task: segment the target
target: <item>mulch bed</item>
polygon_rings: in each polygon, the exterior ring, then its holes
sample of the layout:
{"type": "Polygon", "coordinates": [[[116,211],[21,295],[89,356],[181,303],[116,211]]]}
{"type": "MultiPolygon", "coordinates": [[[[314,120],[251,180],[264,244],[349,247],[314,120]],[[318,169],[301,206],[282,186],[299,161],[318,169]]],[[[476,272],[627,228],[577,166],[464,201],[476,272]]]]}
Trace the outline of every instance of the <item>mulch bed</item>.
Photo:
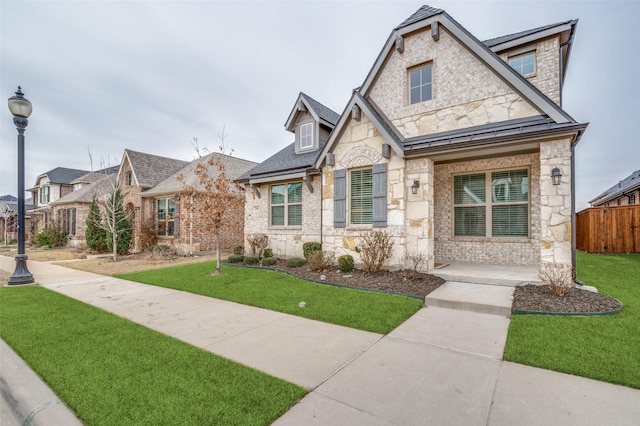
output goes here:
{"type": "MultiPolygon", "coordinates": [[[[446,281],[431,274],[417,273],[410,271],[390,271],[384,270],[372,275],[364,273],[360,270],[354,270],[348,273],[343,273],[337,270],[329,270],[321,272],[311,270],[307,265],[297,268],[288,268],[284,260],[279,259],[277,264],[272,267],[289,273],[304,279],[341,285],[421,297],[425,297],[446,281]]],[[[555,296],[546,285],[528,285],[515,287],[513,306],[514,310],[555,313],[589,313],[610,312],[620,309],[622,305],[615,299],[605,295],[575,288],[563,297],[555,296]]]]}
{"type": "Polygon", "coordinates": [[[619,301],[606,295],[577,288],[571,289],[565,296],[561,297],[555,296],[551,290],[545,285],[530,285],[516,287],[514,294],[513,309],[540,312],[567,313],[592,313],[609,312],[619,310],[622,306],[619,301]]]}

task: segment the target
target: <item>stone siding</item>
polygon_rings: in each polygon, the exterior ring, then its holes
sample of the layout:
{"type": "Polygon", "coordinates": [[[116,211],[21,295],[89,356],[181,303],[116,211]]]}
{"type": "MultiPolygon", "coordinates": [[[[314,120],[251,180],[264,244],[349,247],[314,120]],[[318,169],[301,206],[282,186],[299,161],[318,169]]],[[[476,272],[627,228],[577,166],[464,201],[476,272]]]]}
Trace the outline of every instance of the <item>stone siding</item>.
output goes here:
{"type": "Polygon", "coordinates": [[[435,260],[440,263],[457,262],[516,265],[538,265],[540,261],[540,242],[541,238],[540,215],[540,170],[538,153],[521,155],[435,165],[435,260]],[[529,168],[530,196],[530,238],[507,238],[453,237],[453,175],[467,173],[508,169],[523,167],[529,168]]]}
{"type": "MultiPolygon", "coordinates": [[[[269,238],[268,246],[277,257],[301,257],[303,253],[303,243],[308,242],[321,242],[321,221],[322,215],[321,208],[321,176],[313,176],[311,182],[314,192],[310,191],[306,183],[302,182],[302,226],[270,226],[270,183],[259,184],[255,186],[261,196],[256,195],[249,185],[246,186],[245,222],[245,240],[244,245],[246,253],[250,253],[250,246],[246,240],[246,236],[253,234],[266,234],[269,238]]],[[[282,181],[283,183],[296,182],[296,180],[282,181]]]]}
{"type": "MultiPolygon", "coordinates": [[[[322,227],[323,249],[335,251],[336,256],[347,254],[352,255],[356,264],[360,265],[359,247],[362,233],[374,230],[383,230],[391,234],[394,246],[392,257],[386,266],[395,267],[401,266],[406,253],[406,248],[407,237],[405,225],[406,194],[410,189],[405,176],[403,159],[398,157],[393,150],[389,159],[382,158],[382,144],[386,143],[367,116],[363,113],[360,121],[350,120],[333,151],[336,162],[336,167],[327,166],[323,167],[322,227]],[[336,169],[350,169],[369,166],[387,162],[387,226],[383,228],[375,228],[371,225],[348,225],[344,228],[334,228],[334,189],[333,185],[334,173],[336,169]]],[[[418,250],[417,235],[422,231],[414,232],[412,234],[413,245],[418,250]]]]}
{"type": "Polygon", "coordinates": [[[432,39],[429,29],[405,37],[405,49],[403,54],[392,50],[384,67],[370,91],[370,96],[405,137],[411,137],[541,114],[517,94],[490,69],[454,38],[441,25],[440,40],[436,42],[432,39]],[[433,100],[411,105],[409,100],[408,71],[412,67],[431,62],[433,65],[432,88],[433,100]]]}
{"type": "MultiPolygon", "coordinates": [[[[531,50],[527,49],[518,48],[518,53],[526,53],[535,50],[536,56],[536,69],[534,74],[524,77],[531,83],[554,102],[560,106],[560,68],[559,47],[560,41],[558,36],[542,40],[531,46],[531,50]]],[[[500,54],[501,59],[507,62],[510,55],[510,50],[500,54]]]]}
{"type": "Polygon", "coordinates": [[[571,143],[569,139],[540,142],[540,158],[541,216],[540,220],[542,229],[540,247],[542,263],[552,263],[570,266],[572,262],[572,236],[571,181],[571,143]],[[553,185],[550,177],[553,167],[558,167],[562,175],[560,185],[553,185]]]}

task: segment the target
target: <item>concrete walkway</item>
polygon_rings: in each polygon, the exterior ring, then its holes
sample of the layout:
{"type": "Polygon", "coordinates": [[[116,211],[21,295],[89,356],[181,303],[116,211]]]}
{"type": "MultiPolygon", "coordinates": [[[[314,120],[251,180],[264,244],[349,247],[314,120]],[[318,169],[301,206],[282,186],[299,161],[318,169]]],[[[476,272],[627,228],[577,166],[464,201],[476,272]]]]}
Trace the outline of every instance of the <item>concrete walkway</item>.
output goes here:
{"type": "MultiPolygon", "coordinates": [[[[306,387],[312,391],[274,424],[281,425],[315,424],[320,425],[408,425],[412,424],[465,425],[594,425],[635,424],[640,416],[640,391],[624,387],[501,361],[509,322],[505,315],[431,306],[424,308],[387,336],[364,332],[168,289],[139,284],[36,262],[29,261],[29,268],[41,285],[134,321],[194,345],[306,387]]],[[[0,257],[0,268],[11,271],[14,265],[13,258],[0,257]]],[[[456,283],[447,283],[443,290],[455,295],[456,283]]],[[[490,299],[467,306],[491,305],[490,299]]],[[[1,379],[6,370],[3,354],[1,379]]]]}

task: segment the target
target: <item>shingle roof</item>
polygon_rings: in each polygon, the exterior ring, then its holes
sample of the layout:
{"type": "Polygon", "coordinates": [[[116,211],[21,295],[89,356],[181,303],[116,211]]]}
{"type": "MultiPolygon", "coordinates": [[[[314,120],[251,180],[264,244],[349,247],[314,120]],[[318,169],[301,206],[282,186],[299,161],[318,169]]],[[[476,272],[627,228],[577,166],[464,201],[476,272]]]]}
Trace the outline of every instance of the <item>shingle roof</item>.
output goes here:
{"type": "Polygon", "coordinates": [[[48,176],[50,183],[65,184],[71,184],[72,181],[90,172],[86,170],[73,169],[61,167],[58,167],[45,173],[41,174],[38,178],[45,175],[48,176]]]}
{"type": "Polygon", "coordinates": [[[332,110],[321,103],[312,98],[306,94],[301,92],[301,94],[309,103],[311,107],[318,115],[321,119],[330,123],[334,125],[339,121],[340,115],[332,110]]]}
{"type": "MultiPolygon", "coordinates": [[[[218,153],[212,153],[195,160],[165,179],[152,188],[142,193],[142,196],[152,196],[180,192],[183,190],[185,184],[177,179],[182,174],[185,178],[185,183],[199,190],[203,189],[199,179],[195,174],[195,170],[198,164],[206,164],[212,157],[215,162],[221,162],[225,164],[225,174],[234,180],[258,164],[254,162],[218,153]]],[[[219,174],[215,167],[209,167],[209,174],[219,174]]]]}
{"type": "Polygon", "coordinates": [[[129,159],[133,171],[137,180],[138,184],[144,188],[150,188],[156,185],[169,176],[187,165],[189,162],[170,158],[144,153],[126,149],[125,154],[129,159]]]}
{"type": "Polygon", "coordinates": [[[393,29],[396,30],[408,26],[414,23],[438,14],[443,12],[444,10],[424,5],[414,13],[395,28],[393,29]]]}
{"type": "Polygon", "coordinates": [[[538,33],[557,27],[569,24],[573,24],[577,23],[576,19],[562,22],[548,25],[523,31],[490,39],[482,42],[488,47],[492,48],[491,47],[505,43],[514,40],[538,33]]]}
{"type": "Polygon", "coordinates": [[[0,196],[0,202],[17,202],[17,197],[10,195],[4,195],[0,196]]]}
{"type": "Polygon", "coordinates": [[[308,168],[313,167],[314,163],[321,151],[314,151],[300,154],[296,154],[295,149],[295,142],[284,148],[241,176],[236,179],[240,181],[254,178],[267,177],[304,171],[308,168]]]}
{"type": "Polygon", "coordinates": [[[592,205],[599,205],[619,197],[640,188],[640,170],[636,170],[636,171],[599,195],[589,202],[592,205]]]}
{"type": "Polygon", "coordinates": [[[94,197],[101,198],[110,192],[111,192],[116,175],[114,174],[107,175],[103,174],[99,174],[99,179],[90,184],[68,194],[51,203],[52,206],[80,203],[90,203],[94,197]]]}

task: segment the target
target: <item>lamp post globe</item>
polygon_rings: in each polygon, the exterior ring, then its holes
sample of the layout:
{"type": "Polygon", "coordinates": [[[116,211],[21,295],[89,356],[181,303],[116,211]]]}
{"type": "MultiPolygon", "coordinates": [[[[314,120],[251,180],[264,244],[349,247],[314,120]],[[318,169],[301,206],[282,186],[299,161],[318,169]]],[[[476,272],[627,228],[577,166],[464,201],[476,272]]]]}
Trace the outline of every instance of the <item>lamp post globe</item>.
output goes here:
{"type": "Polygon", "coordinates": [[[32,112],[32,104],[25,98],[20,86],[13,96],[8,99],[8,107],[13,116],[13,121],[18,133],[17,139],[18,147],[18,207],[17,211],[18,233],[18,253],[15,258],[16,262],[15,270],[8,280],[8,285],[24,285],[33,283],[34,279],[27,267],[27,257],[25,253],[25,199],[24,176],[24,133],[28,123],[28,118],[32,112]]]}

